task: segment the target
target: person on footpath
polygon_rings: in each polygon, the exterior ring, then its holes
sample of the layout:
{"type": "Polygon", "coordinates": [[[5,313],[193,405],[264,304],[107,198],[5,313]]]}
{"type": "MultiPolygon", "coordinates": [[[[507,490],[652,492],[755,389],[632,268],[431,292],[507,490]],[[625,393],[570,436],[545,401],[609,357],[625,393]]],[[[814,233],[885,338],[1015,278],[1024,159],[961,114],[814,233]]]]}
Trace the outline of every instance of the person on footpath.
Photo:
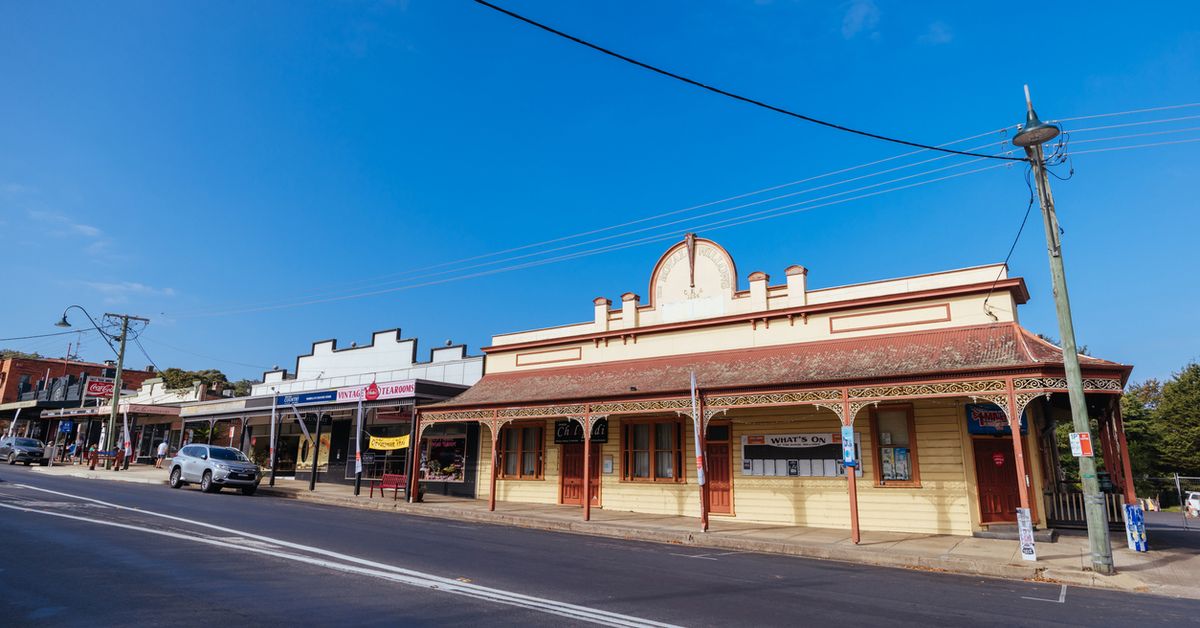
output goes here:
{"type": "Polygon", "coordinates": [[[118,447],[115,453],[114,458],[114,462],[113,471],[121,471],[125,460],[125,453],[123,447],[118,447]]]}
{"type": "Polygon", "coordinates": [[[155,468],[161,469],[168,450],[168,442],[165,440],[158,445],[156,456],[155,468]]]}
{"type": "Polygon", "coordinates": [[[95,471],[98,461],[98,452],[97,448],[95,444],[92,444],[88,451],[89,470],[95,471]]]}

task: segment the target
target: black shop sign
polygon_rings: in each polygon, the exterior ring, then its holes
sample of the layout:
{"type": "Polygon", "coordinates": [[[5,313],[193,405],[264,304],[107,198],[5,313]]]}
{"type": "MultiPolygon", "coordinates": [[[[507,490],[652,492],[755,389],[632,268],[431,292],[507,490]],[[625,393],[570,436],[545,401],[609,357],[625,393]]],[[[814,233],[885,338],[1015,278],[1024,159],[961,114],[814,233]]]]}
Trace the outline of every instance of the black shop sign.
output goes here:
{"type": "MultiPolygon", "coordinates": [[[[555,444],[582,444],[584,440],[583,428],[580,423],[572,420],[561,420],[555,422],[555,444]]],[[[608,443],[608,426],[607,419],[598,419],[593,425],[591,443],[608,443]]]]}

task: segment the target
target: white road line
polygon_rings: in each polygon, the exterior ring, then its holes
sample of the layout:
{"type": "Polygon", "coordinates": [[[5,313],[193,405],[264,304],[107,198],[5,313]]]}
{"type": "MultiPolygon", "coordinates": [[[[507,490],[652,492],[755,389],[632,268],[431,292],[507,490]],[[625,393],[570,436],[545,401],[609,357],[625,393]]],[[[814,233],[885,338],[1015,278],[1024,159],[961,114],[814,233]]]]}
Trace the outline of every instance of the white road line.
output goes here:
{"type": "Polygon", "coordinates": [[[1,507],[130,529],[239,550],[304,562],[336,570],[382,578],[429,589],[434,589],[606,625],[619,626],[645,626],[668,627],[673,625],[635,617],[463,582],[456,580],[376,562],[323,549],[207,523],[28,485],[21,485],[25,488],[63,496],[206,528],[304,552],[328,557],[362,566],[345,565],[301,555],[273,551],[211,538],[198,537],[83,517],[2,504],[1,507]]]}
{"type": "Polygon", "coordinates": [[[1061,587],[1060,594],[1057,600],[1053,599],[1040,598],[1025,596],[1020,596],[1024,599],[1054,603],[1065,603],[1065,599],[1067,590],[1067,585],[1063,584],[1061,587]]]}
{"type": "Polygon", "coordinates": [[[708,555],[704,554],[692,555],[676,553],[671,553],[671,555],[675,556],[691,558],[703,559],[716,561],[718,558],[713,558],[708,555]]]}

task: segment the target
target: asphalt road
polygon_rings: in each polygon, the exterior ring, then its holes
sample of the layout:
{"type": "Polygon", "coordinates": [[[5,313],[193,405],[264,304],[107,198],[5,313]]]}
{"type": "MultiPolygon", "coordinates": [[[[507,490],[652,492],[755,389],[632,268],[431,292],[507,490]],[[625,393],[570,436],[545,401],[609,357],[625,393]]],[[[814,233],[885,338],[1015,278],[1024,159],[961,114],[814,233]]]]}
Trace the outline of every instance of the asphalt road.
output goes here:
{"type": "Polygon", "coordinates": [[[845,625],[1195,625],[1200,602],[1061,586],[872,567],[751,553],[730,553],[349,509],[226,492],[210,496],[197,490],[39,475],[22,468],[4,467],[0,479],[0,625],[197,625],[233,621],[252,626],[291,625],[652,625],[656,622],[693,626],[836,624],[845,625]]]}

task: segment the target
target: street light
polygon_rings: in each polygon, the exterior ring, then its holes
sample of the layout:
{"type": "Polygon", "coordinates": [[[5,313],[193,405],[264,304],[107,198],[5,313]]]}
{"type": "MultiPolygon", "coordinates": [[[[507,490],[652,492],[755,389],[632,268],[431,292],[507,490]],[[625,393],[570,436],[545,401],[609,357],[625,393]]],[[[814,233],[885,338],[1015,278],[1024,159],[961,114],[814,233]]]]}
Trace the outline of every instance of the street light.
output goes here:
{"type": "MultiPolygon", "coordinates": [[[[1090,434],[1090,425],[1084,392],[1063,261],[1059,226],[1047,175],[1042,144],[1060,135],[1058,126],[1042,122],[1033,109],[1027,84],[1025,90],[1027,109],[1026,123],[1012,140],[1014,145],[1024,148],[1034,174],[1043,216],[1057,317],[1062,346],[1064,366],[1074,432],[1090,434]]],[[[1114,570],[1104,497],[1100,492],[1094,458],[1080,455],[1079,462],[1093,571],[1103,574],[1113,574],[1114,570]]]]}
{"type": "Polygon", "coordinates": [[[148,324],[148,319],[130,315],[105,313],[105,319],[121,320],[121,331],[119,336],[111,334],[101,329],[89,312],[81,306],[74,304],[65,308],[60,320],[54,325],[60,327],[71,327],[66,315],[70,309],[76,308],[83,312],[88,319],[106,342],[117,354],[117,360],[109,420],[103,445],[106,451],[110,450],[114,439],[114,433],[122,384],[123,363],[130,322],[131,320],[140,321],[148,324]],[[119,348],[113,348],[110,338],[119,340],[119,348]]]}

